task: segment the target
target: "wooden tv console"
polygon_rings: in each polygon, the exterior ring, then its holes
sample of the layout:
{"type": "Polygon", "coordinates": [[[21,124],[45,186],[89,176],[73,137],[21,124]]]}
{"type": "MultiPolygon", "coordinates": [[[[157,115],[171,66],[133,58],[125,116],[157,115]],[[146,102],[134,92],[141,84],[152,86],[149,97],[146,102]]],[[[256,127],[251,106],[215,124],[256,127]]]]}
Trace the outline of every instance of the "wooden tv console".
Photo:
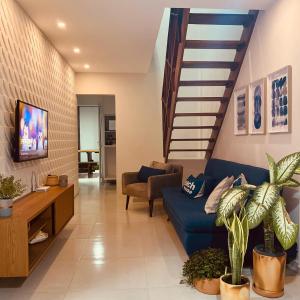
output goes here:
{"type": "Polygon", "coordinates": [[[56,186],[51,188],[46,192],[37,192],[31,193],[16,201],[13,208],[13,216],[8,218],[0,218],[0,277],[27,277],[37,265],[45,254],[57,235],[74,215],[74,186],[70,184],[67,188],[63,188],[56,186]],[[41,230],[48,233],[48,240],[30,246],[29,241],[41,230]]]}

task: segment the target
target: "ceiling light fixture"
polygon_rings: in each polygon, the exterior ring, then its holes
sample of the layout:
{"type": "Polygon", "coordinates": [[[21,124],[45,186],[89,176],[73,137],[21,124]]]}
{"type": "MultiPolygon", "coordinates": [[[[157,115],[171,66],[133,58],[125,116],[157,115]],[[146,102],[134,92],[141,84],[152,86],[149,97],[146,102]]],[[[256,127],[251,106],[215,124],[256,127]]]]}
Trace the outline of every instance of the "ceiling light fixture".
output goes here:
{"type": "Polygon", "coordinates": [[[65,29],[66,27],[66,23],[62,21],[57,21],[57,27],[61,29],[65,29]]]}
{"type": "Polygon", "coordinates": [[[86,69],[90,69],[90,65],[89,64],[85,64],[84,67],[86,69]]]}
{"type": "Polygon", "coordinates": [[[77,54],[78,54],[82,51],[77,47],[75,47],[74,49],[73,47],[73,52],[77,54]]]}

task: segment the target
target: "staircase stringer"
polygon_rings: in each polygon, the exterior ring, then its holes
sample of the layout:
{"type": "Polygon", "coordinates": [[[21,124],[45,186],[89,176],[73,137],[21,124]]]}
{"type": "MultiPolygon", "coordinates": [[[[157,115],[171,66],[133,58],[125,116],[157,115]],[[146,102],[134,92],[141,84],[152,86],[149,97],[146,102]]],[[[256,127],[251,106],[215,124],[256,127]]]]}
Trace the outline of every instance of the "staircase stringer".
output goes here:
{"type": "Polygon", "coordinates": [[[229,101],[223,102],[221,104],[218,112],[224,116],[223,118],[216,119],[214,126],[218,127],[218,130],[213,131],[210,137],[214,142],[209,142],[208,147],[212,151],[207,152],[204,159],[210,159],[212,155],[217,141],[227,112],[228,106],[234,90],[241,68],[249,45],[251,38],[256,22],[259,12],[258,10],[250,10],[248,14],[253,17],[252,21],[247,25],[249,26],[244,27],[241,37],[240,42],[243,43],[244,47],[238,51],[235,56],[234,62],[238,64],[238,66],[235,70],[231,70],[228,80],[234,82],[233,86],[226,87],[224,93],[223,98],[229,99],[229,101]]]}
{"type": "Polygon", "coordinates": [[[170,82],[171,88],[171,95],[169,95],[169,114],[168,109],[166,110],[164,123],[165,122],[165,126],[164,130],[166,135],[164,139],[164,153],[165,161],[168,161],[173,125],[175,114],[177,98],[181,73],[181,68],[183,60],[187,30],[189,19],[189,15],[190,9],[178,9],[178,11],[181,15],[181,21],[179,41],[177,49],[177,53],[173,53],[173,58],[175,55],[176,59],[175,69],[173,70],[174,74],[173,80],[170,82]]]}

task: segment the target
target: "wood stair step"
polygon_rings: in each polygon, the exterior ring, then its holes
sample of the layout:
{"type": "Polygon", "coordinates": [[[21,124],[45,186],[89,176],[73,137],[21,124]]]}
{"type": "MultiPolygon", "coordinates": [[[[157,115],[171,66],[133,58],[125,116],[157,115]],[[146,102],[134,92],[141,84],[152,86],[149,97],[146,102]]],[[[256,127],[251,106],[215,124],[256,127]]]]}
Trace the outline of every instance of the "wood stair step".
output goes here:
{"type": "Polygon", "coordinates": [[[197,130],[203,130],[207,129],[218,130],[219,128],[219,126],[173,126],[172,130],[190,130],[188,129],[197,130]]]}
{"type": "Polygon", "coordinates": [[[171,142],[173,141],[174,142],[179,142],[194,141],[206,141],[213,142],[216,140],[212,138],[173,138],[172,137],[171,142]]]}
{"type": "Polygon", "coordinates": [[[212,116],[213,117],[222,118],[223,116],[223,114],[222,113],[214,112],[209,112],[207,113],[175,113],[175,117],[208,117],[212,116]]]}
{"type": "Polygon", "coordinates": [[[210,152],[213,150],[209,149],[169,149],[169,152],[210,152]]]}
{"type": "Polygon", "coordinates": [[[228,98],[222,97],[177,97],[176,101],[179,102],[228,102],[229,100],[228,98]]]}
{"type": "Polygon", "coordinates": [[[246,27],[248,26],[255,20],[252,15],[246,14],[218,14],[196,13],[190,13],[189,18],[189,24],[213,25],[242,25],[246,27]]]}
{"type": "Polygon", "coordinates": [[[185,48],[188,49],[234,49],[238,51],[245,47],[245,43],[238,40],[237,41],[225,40],[187,40],[185,44],[185,48]]]}
{"type": "Polygon", "coordinates": [[[240,64],[236,62],[222,61],[183,61],[182,66],[182,68],[204,68],[223,69],[228,69],[235,70],[239,65],[240,64]]]}
{"type": "Polygon", "coordinates": [[[234,85],[234,81],[228,80],[195,80],[193,81],[185,80],[179,82],[179,86],[220,86],[231,87],[234,85]]]}

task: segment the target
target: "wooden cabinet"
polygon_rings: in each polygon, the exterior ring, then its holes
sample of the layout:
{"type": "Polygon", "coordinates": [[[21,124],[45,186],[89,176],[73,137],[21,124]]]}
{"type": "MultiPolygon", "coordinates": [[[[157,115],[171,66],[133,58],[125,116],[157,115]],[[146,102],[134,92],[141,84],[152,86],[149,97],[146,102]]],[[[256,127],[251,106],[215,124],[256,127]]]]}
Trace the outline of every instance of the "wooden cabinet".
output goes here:
{"type": "Polygon", "coordinates": [[[14,205],[12,218],[0,218],[0,277],[27,277],[44,256],[58,234],[72,217],[74,214],[74,186],[71,185],[66,188],[56,187],[52,187],[48,192],[32,193],[17,201],[14,205]],[[28,242],[41,230],[48,233],[48,237],[45,241],[32,245],[28,242]]]}

